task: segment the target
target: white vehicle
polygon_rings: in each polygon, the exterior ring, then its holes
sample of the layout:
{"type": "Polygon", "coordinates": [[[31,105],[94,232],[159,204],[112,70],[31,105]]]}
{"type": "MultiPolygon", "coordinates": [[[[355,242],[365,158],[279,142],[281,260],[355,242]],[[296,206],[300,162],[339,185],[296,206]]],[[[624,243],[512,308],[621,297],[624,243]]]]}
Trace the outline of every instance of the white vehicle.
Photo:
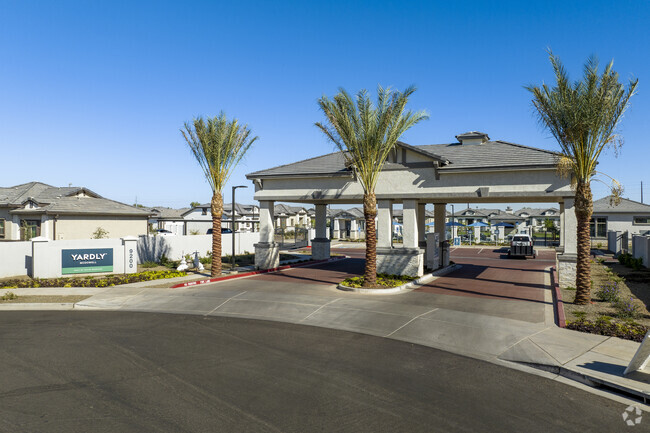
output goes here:
{"type": "Polygon", "coordinates": [[[533,242],[532,238],[528,235],[524,234],[518,234],[513,237],[511,241],[510,248],[508,251],[508,257],[521,257],[532,256],[532,258],[536,258],[536,252],[533,246],[533,242]]]}

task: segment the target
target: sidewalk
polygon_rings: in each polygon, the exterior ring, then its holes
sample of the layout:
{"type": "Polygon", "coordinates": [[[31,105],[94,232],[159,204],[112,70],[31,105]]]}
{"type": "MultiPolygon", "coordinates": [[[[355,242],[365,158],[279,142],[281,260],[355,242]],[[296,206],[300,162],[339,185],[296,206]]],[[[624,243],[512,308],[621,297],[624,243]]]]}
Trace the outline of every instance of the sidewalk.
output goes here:
{"type": "MultiPolygon", "coordinates": [[[[272,284],[273,276],[241,278],[222,282],[177,289],[149,287],[161,281],[152,281],[108,288],[75,288],[41,289],[49,294],[88,294],[93,296],[69,307],[76,310],[108,310],[175,313],[259,319],[309,325],[362,333],[419,344],[512,367],[514,363],[538,368],[588,384],[618,389],[646,402],[650,401],[650,369],[638,374],[634,380],[623,377],[622,373],[640,344],[615,338],[582,333],[556,327],[553,322],[552,305],[546,303],[543,321],[527,320],[514,314],[509,319],[507,313],[497,316],[492,313],[496,300],[466,298],[415,292],[392,295],[364,295],[340,291],[327,281],[310,280],[296,268],[281,272],[282,278],[297,278],[301,285],[272,284]],[[460,311],[466,305],[468,311],[460,311]]],[[[35,295],[35,289],[13,289],[16,294],[26,290],[35,295]]],[[[14,309],[21,304],[11,304],[14,309]]],[[[30,304],[23,304],[26,310],[30,304]]]]}

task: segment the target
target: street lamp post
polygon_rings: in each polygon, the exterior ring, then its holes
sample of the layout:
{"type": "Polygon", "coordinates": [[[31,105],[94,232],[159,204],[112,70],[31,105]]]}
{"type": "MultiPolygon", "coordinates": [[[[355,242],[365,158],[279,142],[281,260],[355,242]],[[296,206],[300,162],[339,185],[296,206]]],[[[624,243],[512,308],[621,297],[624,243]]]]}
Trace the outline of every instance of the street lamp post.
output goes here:
{"type": "Polygon", "coordinates": [[[231,220],[232,251],[231,262],[231,272],[234,272],[235,268],[235,210],[235,192],[237,188],[247,188],[247,186],[241,185],[237,186],[232,186],[232,197],[231,220]]]}
{"type": "Polygon", "coordinates": [[[455,241],[454,237],[455,225],[455,220],[454,213],[455,213],[453,204],[451,204],[452,212],[452,217],[451,236],[451,244],[453,245],[455,241]]]}

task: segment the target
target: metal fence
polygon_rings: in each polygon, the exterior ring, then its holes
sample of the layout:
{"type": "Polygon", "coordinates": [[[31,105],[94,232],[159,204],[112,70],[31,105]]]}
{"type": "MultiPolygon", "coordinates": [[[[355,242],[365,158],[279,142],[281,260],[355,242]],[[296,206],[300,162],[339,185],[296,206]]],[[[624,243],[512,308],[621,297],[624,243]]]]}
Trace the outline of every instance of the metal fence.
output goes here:
{"type": "Polygon", "coordinates": [[[275,229],[274,236],[274,241],[279,244],[282,249],[287,249],[300,248],[308,246],[309,234],[309,230],[305,228],[285,228],[279,227],[275,229]]]}

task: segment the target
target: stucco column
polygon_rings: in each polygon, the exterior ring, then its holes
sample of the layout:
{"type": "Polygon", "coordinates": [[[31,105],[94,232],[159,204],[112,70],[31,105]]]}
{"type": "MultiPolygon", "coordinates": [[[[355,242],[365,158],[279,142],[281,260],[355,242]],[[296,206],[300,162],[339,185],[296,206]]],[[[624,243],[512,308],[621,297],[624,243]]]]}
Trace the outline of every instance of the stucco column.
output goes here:
{"type": "Polygon", "coordinates": [[[338,218],[334,218],[334,232],[333,237],[339,239],[340,239],[340,221],[338,218]]]}
{"type": "Polygon", "coordinates": [[[271,269],[279,266],[279,245],[274,242],[274,224],[273,226],[274,217],[273,213],[274,209],[274,201],[260,201],[260,242],[255,245],[255,263],[256,269],[271,269]]]}
{"type": "Polygon", "coordinates": [[[403,248],[419,248],[419,239],[420,239],[418,231],[419,226],[418,215],[418,202],[415,200],[403,200],[403,248]]]}
{"type": "Polygon", "coordinates": [[[403,200],[403,248],[392,248],[392,201],[382,200],[379,203],[379,223],[377,229],[378,234],[377,257],[377,273],[399,274],[413,276],[422,276],[424,268],[424,249],[419,247],[418,221],[417,222],[418,204],[417,200],[403,200]]]}
{"type": "Polygon", "coordinates": [[[358,225],[357,220],[355,219],[351,219],[350,224],[350,238],[353,239],[357,239],[359,238],[358,225]]]}
{"type": "Polygon", "coordinates": [[[560,214],[560,226],[559,247],[557,251],[562,252],[564,248],[564,241],[565,231],[564,227],[565,213],[565,207],[564,202],[560,202],[559,204],[560,214]]]}
{"type": "Polygon", "coordinates": [[[445,224],[446,214],[446,204],[442,203],[434,203],[434,224],[435,232],[438,233],[440,243],[446,239],[446,228],[445,224]]]}
{"type": "Polygon", "coordinates": [[[574,198],[564,199],[564,229],[565,235],[563,236],[564,240],[564,254],[577,254],[577,218],[575,212],[574,198]]]}
{"type": "Polygon", "coordinates": [[[312,241],[312,258],[316,260],[330,259],[330,241],[327,237],[327,204],[315,204],[315,237],[312,241]]]}
{"type": "Polygon", "coordinates": [[[274,201],[260,201],[260,243],[270,243],[274,242],[274,223],[273,225],[274,217],[273,213],[274,211],[274,201]]]}
{"type": "Polygon", "coordinates": [[[377,238],[377,248],[392,248],[392,200],[378,200],[377,227],[376,226],[377,238]]]}
{"type": "Polygon", "coordinates": [[[574,198],[565,198],[563,204],[562,223],[562,234],[561,238],[564,242],[562,254],[557,254],[557,264],[559,284],[562,288],[569,287],[575,287],[576,281],[577,259],[577,220],[575,210],[574,198]]]}
{"type": "Polygon", "coordinates": [[[124,274],[137,273],[138,258],[137,245],[138,238],[135,236],[127,236],[122,238],[121,238],[124,248],[124,274]]]}

